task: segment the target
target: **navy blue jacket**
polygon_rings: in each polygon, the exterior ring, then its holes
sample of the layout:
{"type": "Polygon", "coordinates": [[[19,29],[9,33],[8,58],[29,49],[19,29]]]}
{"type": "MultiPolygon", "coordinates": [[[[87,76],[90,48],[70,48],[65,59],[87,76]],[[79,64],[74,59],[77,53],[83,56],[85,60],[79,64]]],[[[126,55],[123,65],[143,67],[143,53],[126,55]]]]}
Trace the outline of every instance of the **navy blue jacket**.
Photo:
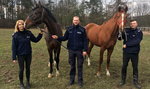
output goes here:
{"type": "Polygon", "coordinates": [[[42,38],[42,34],[39,34],[37,37],[37,38],[30,32],[32,31],[25,30],[24,31],[20,31],[13,34],[12,39],[12,59],[15,60],[16,60],[16,56],[21,55],[31,54],[32,53],[31,42],[32,41],[33,42],[37,42],[42,38]]]}
{"type": "Polygon", "coordinates": [[[124,38],[123,44],[126,44],[126,48],[123,48],[123,51],[126,53],[139,53],[140,49],[140,43],[143,38],[143,34],[141,30],[136,28],[134,31],[132,28],[127,28],[125,29],[126,35],[125,37],[125,33],[122,34],[123,40],[124,38]]]}
{"type": "Polygon", "coordinates": [[[65,36],[58,37],[59,42],[60,41],[64,41],[68,40],[67,47],[69,50],[78,51],[87,51],[88,46],[88,42],[86,33],[85,28],[81,27],[83,26],[77,25],[76,26],[74,25],[70,26],[69,26],[66,31],[64,35],[65,36]]]}

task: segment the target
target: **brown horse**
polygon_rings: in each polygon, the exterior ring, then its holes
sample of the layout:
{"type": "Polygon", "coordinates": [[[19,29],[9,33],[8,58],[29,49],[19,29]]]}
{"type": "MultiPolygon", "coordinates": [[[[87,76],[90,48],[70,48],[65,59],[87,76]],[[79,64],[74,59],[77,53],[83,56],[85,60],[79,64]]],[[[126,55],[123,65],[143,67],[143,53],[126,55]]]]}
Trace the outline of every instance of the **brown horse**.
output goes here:
{"type": "Polygon", "coordinates": [[[48,9],[41,5],[40,1],[38,5],[37,3],[36,6],[31,13],[32,14],[28,16],[25,21],[25,28],[29,28],[35,26],[36,26],[42,23],[46,24],[47,28],[43,31],[45,31],[45,38],[49,54],[50,71],[48,75],[49,79],[50,78],[52,77],[53,67],[53,61],[55,65],[56,63],[56,76],[60,75],[59,74],[59,59],[61,47],[61,42],[55,41],[57,40],[52,39],[51,35],[55,35],[62,36],[62,31],[60,26],[57,22],[53,15],[52,14],[48,9]]]}
{"type": "Polygon", "coordinates": [[[110,76],[109,70],[110,58],[112,53],[117,40],[117,37],[119,33],[119,29],[123,30],[124,26],[125,23],[124,23],[127,17],[127,13],[126,15],[127,10],[127,6],[125,5],[120,5],[118,9],[118,12],[114,14],[114,16],[109,20],[101,25],[93,24],[95,23],[90,23],[85,26],[87,34],[87,36],[89,40],[88,57],[88,65],[90,65],[90,54],[93,47],[95,45],[99,47],[101,47],[100,52],[99,66],[98,69],[97,76],[100,76],[101,69],[101,65],[103,61],[103,55],[105,50],[107,50],[107,60],[106,75],[109,76],[110,76]]]}

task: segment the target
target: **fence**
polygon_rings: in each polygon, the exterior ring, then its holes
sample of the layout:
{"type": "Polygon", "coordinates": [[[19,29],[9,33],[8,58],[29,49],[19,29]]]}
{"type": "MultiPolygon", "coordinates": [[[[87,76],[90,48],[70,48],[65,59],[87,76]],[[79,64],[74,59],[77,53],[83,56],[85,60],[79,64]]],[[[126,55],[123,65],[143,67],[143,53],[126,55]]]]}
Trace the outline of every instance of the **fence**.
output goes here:
{"type": "Polygon", "coordinates": [[[150,32],[150,27],[138,27],[143,31],[150,32]]]}

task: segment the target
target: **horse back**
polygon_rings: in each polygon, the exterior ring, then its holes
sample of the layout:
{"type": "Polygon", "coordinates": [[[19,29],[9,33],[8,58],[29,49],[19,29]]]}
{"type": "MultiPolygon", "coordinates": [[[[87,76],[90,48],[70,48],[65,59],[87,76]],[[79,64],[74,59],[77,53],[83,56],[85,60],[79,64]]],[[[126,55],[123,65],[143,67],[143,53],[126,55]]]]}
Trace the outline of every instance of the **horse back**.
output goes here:
{"type": "Polygon", "coordinates": [[[100,30],[100,26],[94,23],[90,23],[85,26],[85,27],[88,39],[90,39],[88,40],[94,44],[97,44],[98,38],[98,34],[100,30]]]}

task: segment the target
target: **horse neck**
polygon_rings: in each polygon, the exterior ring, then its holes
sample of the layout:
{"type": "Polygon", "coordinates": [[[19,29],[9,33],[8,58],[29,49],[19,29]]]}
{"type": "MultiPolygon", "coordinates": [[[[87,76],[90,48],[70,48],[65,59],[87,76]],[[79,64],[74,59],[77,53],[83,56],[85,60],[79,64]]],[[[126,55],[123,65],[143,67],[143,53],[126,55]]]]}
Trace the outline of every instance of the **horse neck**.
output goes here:
{"type": "Polygon", "coordinates": [[[57,25],[56,27],[57,23],[53,21],[52,22],[49,16],[47,17],[45,17],[44,22],[46,25],[48,29],[48,32],[51,34],[57,34],[57,25]]]}
{"type": "Polygon", "coordinates": [[[111,37],[116,37],[119,31],[119,25],[118,27],[116,19],[112,18],[105,23],[100,26],[102,26],[102,30],[103,29],[107,32],[111,34],[111,37]],[[106,29],[104,28],[107,27],[106,29]],[[111,22],[111,26],[110,24],[111,22]]]}

